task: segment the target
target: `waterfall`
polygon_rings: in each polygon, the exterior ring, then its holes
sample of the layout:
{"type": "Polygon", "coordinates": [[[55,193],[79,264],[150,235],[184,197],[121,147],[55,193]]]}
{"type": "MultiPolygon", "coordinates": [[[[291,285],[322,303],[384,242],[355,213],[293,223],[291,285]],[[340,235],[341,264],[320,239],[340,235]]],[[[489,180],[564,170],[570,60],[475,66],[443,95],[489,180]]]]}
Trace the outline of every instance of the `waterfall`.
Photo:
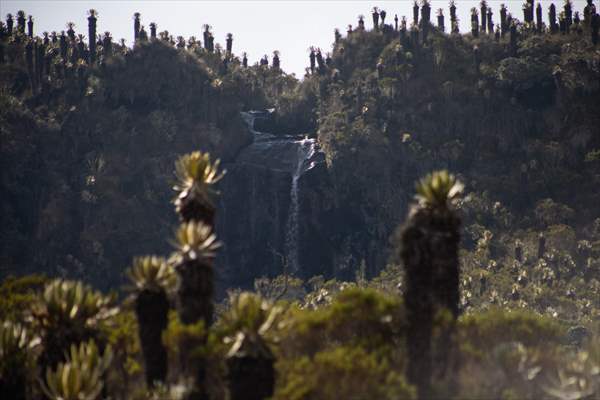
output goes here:
{"type": "Polygon", "coordinates": [[[266,168],[277,173],[286,172],[291,175],[290,194],[290,201],[285,226],[280,226],[284,237],[280,237],[280,245],[279,250],[284,253],[287,264],[287,272],[294,274],[298,274],[300,270],[299,259],[299,243],[300,237],[299,233],[301,222],[299,214],[300,210],[300,177],[307,171],[315,166],[318,151],[315,139],[301,138],[299,136],[277,135],[258,131],[254,129],[254,121],[265,113],[252,111],[240,113],[254,137],[254,142],[239,155],[237,161],[258,168],[266,168]]]}
{"type": "Polygon", "coordinates": [[[286,234],[285,249],[289,272],[296,274],[299,268],[298,261],[298,235],[299,225],[298,221],[299,203],[299,195],[298,182],[301,175],[305,168],[305,162],[311,158],[314,153],[314,140],[307,139],[294,142],[298,144],[298,154],[296,167],[292,174],[292,178],[290,194],[290,204],[286,228],[286,234]]]}

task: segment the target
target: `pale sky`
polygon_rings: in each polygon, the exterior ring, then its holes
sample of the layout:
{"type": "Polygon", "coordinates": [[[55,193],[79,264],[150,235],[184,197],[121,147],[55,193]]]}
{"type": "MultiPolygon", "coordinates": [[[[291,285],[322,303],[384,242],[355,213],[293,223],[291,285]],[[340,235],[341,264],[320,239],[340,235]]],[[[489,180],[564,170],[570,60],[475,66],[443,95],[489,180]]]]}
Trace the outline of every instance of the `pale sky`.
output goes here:
{"type": "MultiPolygon", "coordinates": [[[[339,28],[344,35],[348,24],[357,25],[357,15],[364,14],[367,28],[372,29],[370,10],[375,6],[387,11],[386,22],[393,24],[394,14],[405,15],[410,24],[412,17],[413,0],[378,1],[322,1],[312,0],[262,1],[240,0],[202,1],[198,0],[176,1],[154,0],[121,1],[113,0],[95,1],[9,0],[0,0],[0,15],[4,18],[8,12],[14,15],[19,9],[34,16],[34,33],[41,36],[41,32],[65,29],[65,25],[69,20],[76,24],[75,32],[87,35],[87,10],[92,8],[98,10],[98,32],[110,31],[115,39],[125,38],[130,45],[133,37],[133,12],[140,12],[143,25],[149,33],[149,23],[156,22],[160,31],[167,30],[174,36],[202,38],[202,24],[210,23],[216,41],[224,46],[226,33],[230,32],[234,35],[233,52],[238,55],[246,50],[250,63],[255,63],[263,54],[268,54],[270,61],[273,50],[280,50],[282,68],[289,73],[293,72],[301,78],[308,63],[308,48],[313,45],[327,51],[331,49],[334,28],[339,28]]],[[[505,3],[514,17],[522,20],[522,0],[488,0],[488,5],[494,10],[494,22],[498,25],[500,4],[505,3]]],[[[459,0],[456,2],[461,31],[470,30],[470,9],[474,6],[479,8],[479,1],[459,0]]],[[[449,26],[448,0],[433,0],[432,4],[432,22],[436,23],[437,8],[444,8],[447,31],[449,26]]],[[[583,14],[584,0],[575,0],[573,9],[583,14]]],[[[551,1],[542,1],[544,21],[547,21],[547,9],[551,1]]],[[[557,9],[563,6],[563,0],[554,0],[557,9]]]]}

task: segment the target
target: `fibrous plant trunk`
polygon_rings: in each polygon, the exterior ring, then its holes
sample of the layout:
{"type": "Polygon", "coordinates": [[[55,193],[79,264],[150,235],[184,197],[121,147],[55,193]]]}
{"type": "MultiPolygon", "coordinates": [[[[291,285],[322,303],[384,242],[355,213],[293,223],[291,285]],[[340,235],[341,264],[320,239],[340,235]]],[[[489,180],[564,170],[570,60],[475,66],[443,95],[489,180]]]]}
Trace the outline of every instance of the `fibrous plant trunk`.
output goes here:
{"type": "Polygon", "coordinates": [[[138,323],[138,330],[140,341],[145,363],[145,377],[148,387],[152,386],[157,382],[165,382],[167,375],[167,352],[161,340],[163,330],[167,328],[169,305],[166,293],[163,291],[155,292],[146,290],[139,293],[136,299],[135,307],[138,323]]]}

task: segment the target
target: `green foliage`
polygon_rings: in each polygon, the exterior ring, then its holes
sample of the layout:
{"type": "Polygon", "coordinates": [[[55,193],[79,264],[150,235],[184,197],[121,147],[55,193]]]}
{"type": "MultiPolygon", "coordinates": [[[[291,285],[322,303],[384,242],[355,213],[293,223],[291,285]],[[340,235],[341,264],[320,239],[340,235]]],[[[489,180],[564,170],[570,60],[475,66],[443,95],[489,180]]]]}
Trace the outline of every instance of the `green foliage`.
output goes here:
{"type": "Polygon", "coordinates": [[[552,345],[557,345],[561,343],[565,334],[565,328],[555,321],[547,317],[539,316],[522,310],[504,311],[497,308],[477,314],[471,314],[459,319],[458,330],[458,342],[463,343],[466,347],[475,349],[482,354],[488,353],[491,344],[497,345],[501,343],[520,342],[527,346],[532,346],[537,344],[552,345]]]}
{"type": "Polygon", "coordinates": [[[102,376],[105,370],[109,367],[112,357],[111,347],[108,347],[101,353],[93,341],[87,343],[83,342],[78,346],[72,345],[64,363],[59,363],[55,370],[47,369],[45,381],[42,385],[42,388],[47,397],[52,400],[93,400],[99,397],[103,387],[102,376]]]}
{"type": "Polygon", "coordinates": [[[33,349],[39,344],[39,339],[33,335],[22,325],[4,319],[0,325],[0,395],[17,399],[24,399],[31,381],[35,358],[33,349]]]}
{"type": "Polygon", "coordinates": [[[0,286],[0,320],[4,320],[23,321],[23,313],[35,302],[37,293],[43,288],[47,281],[46,277],[39,275],[29,275],[19,278],[12,276],[5,278],[0,286]]]}
{"type": "Polygon", "coordinates": [[[134,258],[133,265],[127,272],[128,275],[136,290],[141,292],[145,290],[154,292],[161,291],[168,293],[173,291],[176,284],[176,276],[173,267],[163,258],[151,256],[134,258]]]}
{"type": "Polygon", "coordinates": [[[222,179],[224,172],[219,172],[219,159],[212,163],[210,159],[210,154],[197,151],[181,156],[175,164],[177,177],[179,182],[173,189],[180,192],[179,198],[183,197],[192,196],[197,197],[197,201],[202,201],[207,202],[212,205],[214,196],[218,193],[214,190],[214,185],[222,179]]]}
{"type": "Polygon", "coordinates": [[[416,186],[417,198],[420,203],[425,207],[440,208],[444,209],[456,202],[458,198],[462,193],[464,187],[462,183],[453,175],[444,170],[432,173],[421,179],[416,186]]]}
{"type": "Polygon", "coordinates": [[[369,353],[360,347],[341,346],[333,349],[319,352],[312,357],[305,356],[293,361],[275,394],[274,399],[316,399],[353,398],[402,399],[416,399],[414,388],[407,384],[403,376],[392,370],[387,362],[378,358],[375,354],[369,353]]]}
{"type": "Polygon", "coordinates": [[[119,309],[115,304],[115,296],[106,296],[81,282],[60,280],[56,279],[48,283],[43,291],[29,310],[32,324],[41,337],[43,346],[41,361],[43,367],[54,366],[63,359],[63,352],[67,351],[71,345],[92,339],[99,342],[104,340],[101,329],[111,318],[118,314],[119,309]]]}
{"type": "Polygon", "coordinates": [[[203,260],[213,258],[216,250],[220,247],[220,243],[217,241],[216,236],[212,231],[211,227],[201,222],[193,221],[181,224],[176,233],[176,240],[177,252],[172,258],[172,262],[178,263],[184,260],[203,260]]]}

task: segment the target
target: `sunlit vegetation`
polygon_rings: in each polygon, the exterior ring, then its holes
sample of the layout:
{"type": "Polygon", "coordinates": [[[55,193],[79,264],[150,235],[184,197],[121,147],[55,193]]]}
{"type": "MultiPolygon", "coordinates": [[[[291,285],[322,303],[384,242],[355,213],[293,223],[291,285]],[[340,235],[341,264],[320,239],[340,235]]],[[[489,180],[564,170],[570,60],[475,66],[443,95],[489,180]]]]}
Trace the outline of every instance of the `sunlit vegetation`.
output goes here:
{"type": "Polygon", "coordinates": [[[528,0],[516,11],[484,1],[471,10],[471,21],[458,21],[454,1],[432,18],[430,1],[415,2],[409,18],[375,7],[344,32],[336,30],[331,51],[310,47],[303,81],[285,73],[285,59],[278,50],[250,66],[246,52],[237,57],[234,33],[223,34],[224,48],[208,23],[196,37],[173,36],[153,22],[146,26],[141,14],[133,15],[133,47],[97,32],[98,10],[89,10],[87,37],[70,21],[64,30],[34,36],[34,19],[21,10],[0,25],[0,152],[2,225],[0,251],[0,393],[2,399],[396,399],[592,399],[600,396],[600,104],[600,16],[591,0],[580,13],[570,1],[546,7],[528,0]],[[331,242],[337,251],[334,272],[312,277],[283,275],[258,276],[244,288],[228,286],[214,257],[227,245],[216,236],[223,167],[253,140],[240,118],[241,111],[275,108],[264,129],[274,134],[303,134],[316,138],[327,162],[332,203],[340,204],[331,242]]]}

